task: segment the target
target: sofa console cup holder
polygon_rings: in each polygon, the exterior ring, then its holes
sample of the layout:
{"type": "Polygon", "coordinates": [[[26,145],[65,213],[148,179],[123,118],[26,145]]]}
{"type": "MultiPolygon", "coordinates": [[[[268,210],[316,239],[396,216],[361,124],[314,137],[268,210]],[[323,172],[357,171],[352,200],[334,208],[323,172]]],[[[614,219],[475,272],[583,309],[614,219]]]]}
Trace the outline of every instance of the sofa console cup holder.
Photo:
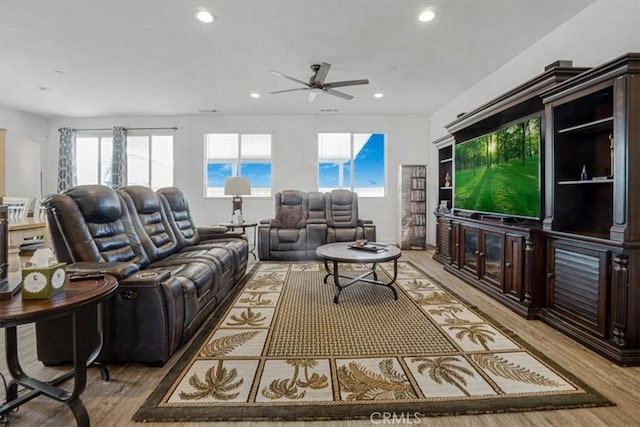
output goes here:
{"type": "Polygon", "coordinates": [[[147,279],[156,278],[159,274],[156,272],[140,272],[142,273],[138,273],[136,277],[140,279],[147,279]]]}

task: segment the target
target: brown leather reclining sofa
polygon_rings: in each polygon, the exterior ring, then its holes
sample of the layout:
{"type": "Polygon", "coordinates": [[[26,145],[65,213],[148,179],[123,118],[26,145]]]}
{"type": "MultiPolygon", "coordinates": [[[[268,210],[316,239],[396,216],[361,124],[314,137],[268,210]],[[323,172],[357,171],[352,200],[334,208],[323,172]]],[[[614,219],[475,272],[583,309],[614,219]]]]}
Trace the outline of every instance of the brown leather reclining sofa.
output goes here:
{"type": "Polygon", "coordinates": [[[315,252],[317,247],[329,243],[354,241],[359,239],[376,240],[376,227],[371,220],[359,218],[358,198],[357,193],[344,189],[338,189],[325,193],[313,191],[286,190],[275,194],[275,218],[261,221],[258,228],[258,251],[260,260],[304,260],[319,259],[315,252]]]}
{"type": "MultiPolygon", "coordinates": [[[[231,237],[222,227],[195,227],[184,192],[174,187],[161,189],[156,192],[146,187],[130,186],[115,190],[105,186],[87,185],[72,188],[62,193],[48,196],[44,199],[53,246],[58,260],[68,263],[67,270],[71,272],[101,271],[117,277],[119,284],[117,294],[109,300],[105,316],[105,344],[98,360],[158,364],[166,362],[177,349],[191,338],[206,319],[225,299],[244,276],[248,259],[248,243],[238,236],[231,237]]],[[[65,318],[36,324],[38,358],[46,364],[56,364],[72,360],[72,349],[69,327],[64,324],[65,318]]],[[[96,323],[94,306],[93,313],[85,313],[87,326],[82,333],[88,334],[96,323]]],[[[90,351],[98,336],[88,335],[85,341],[86,351],[90,351]]]]}

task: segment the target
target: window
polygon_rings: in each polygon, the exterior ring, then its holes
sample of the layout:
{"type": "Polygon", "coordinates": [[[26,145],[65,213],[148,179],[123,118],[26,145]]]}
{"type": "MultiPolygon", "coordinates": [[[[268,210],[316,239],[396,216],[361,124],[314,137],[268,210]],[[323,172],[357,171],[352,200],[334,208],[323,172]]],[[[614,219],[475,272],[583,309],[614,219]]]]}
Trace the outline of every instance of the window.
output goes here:
{"type": "Polygon", "coordinates": [[[169,135],[155,135],[133,136],[129,135],[127,138],[127,179],[128,185],[137,185],[148,186],[155,190],[164,187],[173,186],[173,136],[169,135]]]}
{"type": "MultiPolygon", "coordinates": [[[[127,177],[128,185],[139,185],[148,186],[155,190],[159,188],[173,185],[173,136],[157,135],[134,136],[128,135],[127,140],[127,177]]],[[[76,145],[77,175],[77,185],[90,184],[100,184],[111,186],[112,152],[113,148],[112,137],[90,136],[86,137],[78,137],[76,145]]]]}
{"type": "Polygon", "coordinates": [[[370,197],[385,197],[385,139],[383,133],[319,133],[318,138],[318,183],[319,191],[325,192],[340,188],[345,188],[357,192],[359,196],[370,197]]]}
{"type": "Polygon", "coordinates": [[[76,161],[77,185],[100,184],[111,186],[112,145],[112,137],[89,136],[83,137],[78,136],[76,140],[76,161]]]}
{"type": "Polygon", "coordinates": [[[247,178],[251,181],[252,196],[271,196],[271,178],[272,174],[271,153],[271,134],[205,134],[206,174],[206,197],[219,197],[224,195],[224,182],[226,178],[234,176],[242,176],[247,178]]]}

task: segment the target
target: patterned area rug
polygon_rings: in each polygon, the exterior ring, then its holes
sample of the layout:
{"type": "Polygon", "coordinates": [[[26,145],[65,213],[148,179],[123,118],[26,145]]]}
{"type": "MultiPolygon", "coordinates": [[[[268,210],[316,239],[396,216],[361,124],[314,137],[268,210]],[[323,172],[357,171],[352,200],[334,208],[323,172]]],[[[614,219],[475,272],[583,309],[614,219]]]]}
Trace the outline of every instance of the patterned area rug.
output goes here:
{"type": "MultiPolygon", "coordinates": [[[[516,336],[447,290],[432,278],[408,262],[398,262],[397,301],[389,289],[359,282],[341,292],[339,304],[333,304],[334,285],[323,283],[324,271],[320,263],[260,263],[239,293],[202,332],[132,419],[136,421],[292,420],[369,418],[373,412],[432,416],[554,409],[612,405],[607,400],[573,376],[532,350],[516,336]]],[[[343,271],[361,272],[367,266],[349,263],[343,271]]],[[[389,263],[379,265],[379,276],[388,275],[393,266],[389,263]]]]}

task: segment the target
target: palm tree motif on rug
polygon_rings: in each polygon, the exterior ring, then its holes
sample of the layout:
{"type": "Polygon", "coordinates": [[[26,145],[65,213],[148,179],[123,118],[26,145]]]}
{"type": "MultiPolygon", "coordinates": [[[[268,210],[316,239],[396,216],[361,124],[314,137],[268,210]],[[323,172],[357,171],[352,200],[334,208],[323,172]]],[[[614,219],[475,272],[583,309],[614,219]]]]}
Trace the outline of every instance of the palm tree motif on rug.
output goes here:
{"type": "Polygon", "coordinates": [[[299,264],[292,264],[291,270],[294,271],[320,271],[320,265],[317,263],[301,263],[299,264]]]}
{"type": "Polygon", "coordinates": [[[435,316],[443,316],[446,323],[467,323],[466,319],[458,317],[457,314],[465,312],[464,308],[458,305],[451,305],[449,306],[443,306],[439,308],[435,309],[429,309],[428,312],[435,316]]]}
{"type": "Polygon", "coordinates": [[[217,400],[224,401],[235,399],[240,394],[232,391],[243,384],[244,379],[240,378],[236,380],[238,373],[235,367],[229,370],[223,366],[224,360],[218,360],[217,365],[207,369],[204,381],[200,379],[198,375],[194,374],[189,378],[189,384],[196,390],[192,392],[179,391],[179,397],[183,400],[196,400],[211,397],[217,400]]]}
{"type": "Polygon", "coordinates": [[[270,399],[275,400],[282,398],[293,399],[300,399],[306,396],[306,388],[316,389],[320,389],[328,387],[328,379],[326,375],[313,372],[310,375],[310,370],[317,366],[317,361],[313,359],[290,359],[285,362],[294,368],[291,378],[277,379],[273,380],[268,387],[262,388],[262,395],[270,399]],[[300,368],[302,368],[303,379],[300,378],[300,368]]]}
{"type": "Polygon", "coordinates": [[[481,345],[486,351],[490,350],[488,343],[491,342],[495,342],[494,337],[495,333],[493,331],[489,330],[483,325],[470,325],[466,326],[451,326],[449,330],[458,331],[455,337],[462,341],[465,337],[469,339],[472,343],[481,345]]]}
{"type": "Polygon", "coordinates": [[[269,306],[273,305],[274,301],[265,297],[265,293],[261,292],[246,292],[242,295],[246,295],[239,299],[239,303],[247,304],[253,306],[269,306]]]}
{"type": "Polygon", "coordinates": [[[432,305],[449,304],[456,303],[459,302],[450,295],[444,292],[432,292],[428,294],[419,293],[413,292],[412,296],[418,305],[432,305]]]}
{"type": "Polygon", "coordinates": [[[227,325],[232,326],[250,326],[254,327],[259,326],[263,326],[265,321],[268,319],[260,312],[254,312],[251,308],[247,308],[246,310],[240,313],[240,315],[231,315],[229,321],[227,321],[227,325]]]}
{"type": "Polygon", "coordinates": [[[281,287],[283,283],[284,277],[284,273],[277,271],[272,272],[268,272],[259,274],[245,286],[247,290],[256,291],[260,290],[261,291],[278,291],[281,287]]]}
{"type": "Polygon", "coordinates": [[[411,399],[418,398],[405,373],[398,370],[394,367],[393,359],[388,358],[383,360],[378,363],[377,372],[356,361],[352,361],[338,368],[338,378],[340,383],[341,391],[346,393],[345,400],[392,400],[411,399]]]}
{"type": "MultiPolygon", "coordinates": [[[[236,381],[238,373],[234,367],[230,370],[224,367],[224,359],[219,359],[216,365],[207,370],[203,381],[197,374],[193,374],[189,379],[189,384],[197,391],[189,392],[181,391],[179,394],[180,399],[187,400],[196,400],[208,397],[223,401],[235,399],[240,394],[232,391],[243,384],[244,379],[240,378],[236,381]]],[[[221,357],[226,355],[239,346],[245,343],[257,335],[259,331],[249,331],[239,333],[213,340],[205,345],[199,353],[199,357],[221,357]]]]}
{"type": "Polygon", "coordinates": [[[475,377],[474,373],[471,369],[456,363],[460,363],[459,357],[447,356],[431,358],[421,358],[421,357],[410,359],[414,363],[418,363],[417,370],[420,374],[427,375],[434,382],[438,384],[445,382],[454,386],[460,390],[465,396],[471,396],[471,393],[466,389],[467,383],[465,376],[471,377],[475,377]]]}
{"type": "Polygon", "coordinates": [[[414,278],[410,280],[402,282],[402,287],[408,291],[420,291],[438,289],[430,280],[414,278]]]}
{"type": "Polygon", "coordinates": [[[552,380],[538,373],[513,363],[498,355],[486,354],[477,354],[470,356],[478,365],[496,375],[514,381],[548,387],[559,387],[562,385],[560,382],[552,380]]]}

